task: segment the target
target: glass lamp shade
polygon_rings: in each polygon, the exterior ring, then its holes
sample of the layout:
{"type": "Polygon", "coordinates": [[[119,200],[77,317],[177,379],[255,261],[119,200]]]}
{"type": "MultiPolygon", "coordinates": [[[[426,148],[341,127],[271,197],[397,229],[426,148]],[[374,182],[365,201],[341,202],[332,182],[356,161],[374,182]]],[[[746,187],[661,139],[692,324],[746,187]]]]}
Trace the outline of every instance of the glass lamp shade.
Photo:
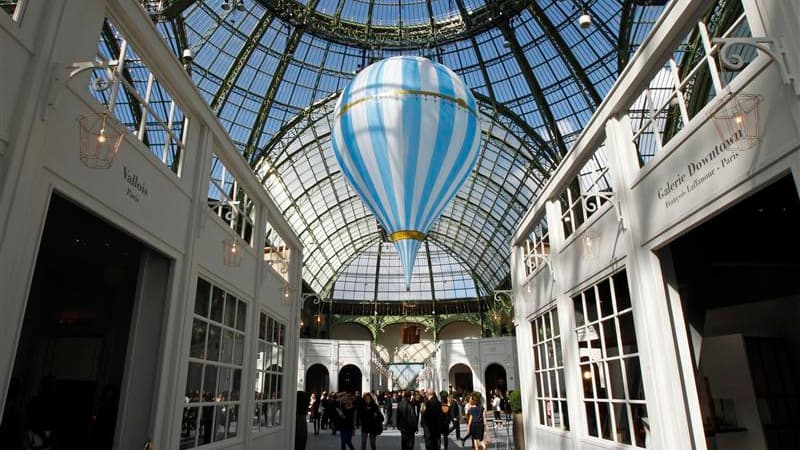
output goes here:
{"type": "Polygon", "coordinates": [[[94,169],[107,169],[111,167],[122,140],[127,130],[106,114],[98,114],[92,113],[79,116],[80,136],[80,160],[86,167],[94,169]]]}
{"type": "Polygon", "coordinates": [[[223,261],[224,265],[231,267],[239,267],[241,263],[242,258],[241,254],[242,250],[241,245],[235,238],[223,239],[223,261]]]}
{"type": "Polygon", "coordinates": [[[728,95],[726,104],[716,112],[713,118],[721,143],[719,145],[723,150],[734,151],[745,151],[750,150],[757,146],[761,138],[761,126],[759,112],[760,96],[751,94],[740,93],[735,95],[728,95]]]}

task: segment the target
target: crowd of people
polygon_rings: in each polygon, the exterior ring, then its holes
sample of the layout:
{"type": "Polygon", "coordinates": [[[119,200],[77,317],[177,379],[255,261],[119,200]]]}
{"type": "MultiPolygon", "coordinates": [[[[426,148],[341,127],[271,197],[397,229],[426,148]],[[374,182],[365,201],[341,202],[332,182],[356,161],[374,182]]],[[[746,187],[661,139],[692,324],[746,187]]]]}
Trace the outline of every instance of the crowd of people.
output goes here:
{"type": "Polygon", "coordinates": [[[401,433],[401,450],[413,450],[416,435],[421,431],[426,450],[448,450],[451,432],[455,431],[455,439],[464,447],[469,439],[473,450],[486,450],[489,442],[488,424],[507,420],[510,410],[507,398],[500,390],[494,390],[486,404],[491,414],[484,407],[483,396],[480,392],[460,393],[443,391],[438,394],[431,389],[417,391],[369,392],[332,392],[312,393],[308,409],[309,421],[313,423],[313,434],[318,435],[324,430],[340,436],[341,450],[355,450],[352,440],[354,434],[360,429],[361,435],[361,450],[367,450],[367,442],[372,450],[376,450],[376,437],[386,429],[394,426],[401,433]],[[462,436],[461,423],[466,423],[466,434],[462,436]]]}

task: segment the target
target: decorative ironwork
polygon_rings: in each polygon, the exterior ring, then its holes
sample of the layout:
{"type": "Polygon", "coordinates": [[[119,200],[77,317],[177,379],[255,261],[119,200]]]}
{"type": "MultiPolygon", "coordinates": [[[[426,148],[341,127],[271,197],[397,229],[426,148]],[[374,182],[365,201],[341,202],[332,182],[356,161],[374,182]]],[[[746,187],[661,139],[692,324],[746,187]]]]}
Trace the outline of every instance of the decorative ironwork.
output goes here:
{"type": "Polygon", "coordinates": [[[778,66],[783,83],[787,85],[793,86],[796,95],[800,96],[800,84],[797,83],[797,75],[792,73],[792,69],[789,65],[788,56],[782,42],[766,37],[723,37],[712,39],[712,43],[720,45],[719,52],[719,58],[722,66],[728,69],[737,71],[742,69],[748,61],[741,54],[732,52],[737,45],[741,45],[753,47],[761,51],[775,61],[778,66]]]}

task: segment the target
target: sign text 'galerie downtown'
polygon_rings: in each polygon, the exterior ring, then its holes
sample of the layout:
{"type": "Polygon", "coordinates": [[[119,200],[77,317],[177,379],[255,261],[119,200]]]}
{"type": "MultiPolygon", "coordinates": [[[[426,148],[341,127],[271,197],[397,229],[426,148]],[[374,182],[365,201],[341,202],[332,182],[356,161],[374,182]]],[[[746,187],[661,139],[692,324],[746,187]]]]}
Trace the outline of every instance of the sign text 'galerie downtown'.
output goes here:
{"type": "Polygon", "coordinates": [[[739,152],[727,152],[732,145],[744,137],[742,129],[737,129],[728,138],[715,146],[713,150],[699,158],[688,162],[685,171],[678,172],[657,189],[657,196],[659,200],[664,201],[664,205],[668,208],[676,204],[684,197],[729,166],[739,157],[739,152]]]}

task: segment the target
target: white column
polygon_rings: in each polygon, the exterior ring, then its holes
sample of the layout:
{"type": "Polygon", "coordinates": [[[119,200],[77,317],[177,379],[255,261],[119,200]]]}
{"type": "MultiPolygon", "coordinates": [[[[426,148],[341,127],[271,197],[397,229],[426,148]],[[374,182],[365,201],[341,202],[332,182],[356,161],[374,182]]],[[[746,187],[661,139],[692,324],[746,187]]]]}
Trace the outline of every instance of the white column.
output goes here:
{"type": "Polygon", "coordinates": [[[682,393],[686,387],[681,383],[680,366],[677,358],[667,299],[658,257],[641,243],[642,239],[637,225],[647,219],[634,202],[629,188],[639,171],[636,148],[633,143],[633,134],[628,116],[621,119],[611,119],[606,124],[607,146],[612,185],[627,228],[621,237],[622,251],[628,255],[625,263],[630,287],[634,321],[637,338],[649,420],[651,427],[651,448],[667,449],[680,448],[705,448],[705,440],[693,443],[691,429],[686,412],[687,406],[682,393]]]}

